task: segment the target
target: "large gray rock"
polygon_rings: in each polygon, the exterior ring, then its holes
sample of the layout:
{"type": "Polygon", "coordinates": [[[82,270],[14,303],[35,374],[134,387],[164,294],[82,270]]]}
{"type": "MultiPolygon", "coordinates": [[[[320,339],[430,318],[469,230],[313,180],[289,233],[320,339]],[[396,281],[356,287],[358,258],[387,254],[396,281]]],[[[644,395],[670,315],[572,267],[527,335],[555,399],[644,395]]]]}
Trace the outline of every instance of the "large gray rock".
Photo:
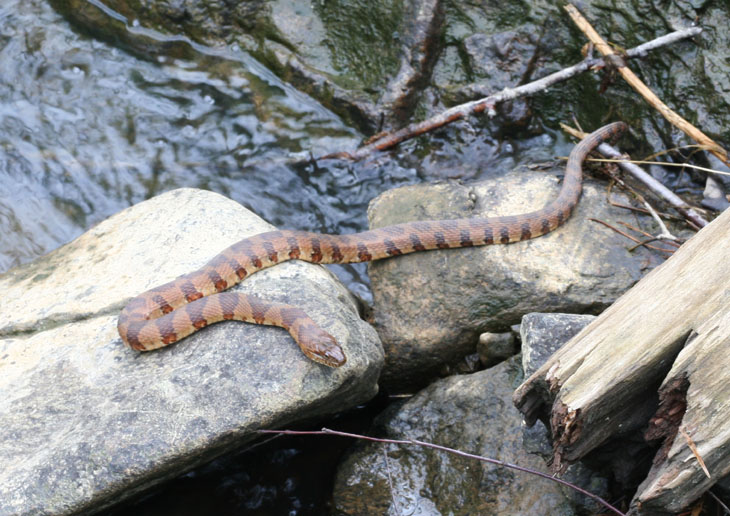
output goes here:
{"type": "MultiPolygon", "coordinates": [[[[574,507],[557,484],[527,474],[421,447],[368,443],[358,445],[339,467],[336,479],[334,497],[337,514],[358,515],[367,514],[493,514],[498,515],[552,514],[575,515],[574,507]]],[[[521,416],[510,402],[511,394],[522,378],[518,358],[513,358],[491,369],[468,375],[450,377],[436,382],[417,394],[401,407],[381,416],[378,427],[380,436],[395,439],[417,439],[543,471],[548,468],[539,453],[530,453],[522,446],[525,435],[521,416]]]]}
{"type": "Polygon", "coordinates": [[[0,514],[66,514],[97,510],[233,449],[253,437],[252,431],[346,409],[375,395],[383,351],[372,328],[360,319],[353,299],[325,268],[300,262],[285,263],[253,275],[235,289],[304,307],[314,320],[335,336],[347,354],[347,364],[334,370],[307,360],[285,330],[236,322],[216,324],[164,350],[140,354],[124,346],[116,331],[117,314],[129,297],[197,268],[219,251],[246,236],[270,229],[269,225],[233,201],[209,192],[185,189],[165,193],[111,217],[67,245],[33,263],[10,271],[0,278],[0,445],[0,514]]]}
{"type": "MultiPolygon", "coordinates": [[[[588,183],[573,215],[562,227],[542,237],[512,244],[419,253],[372,263],[369,268],[373,291],[376,327],[386,350],[386,362],[381,385],[393,390],[402,390],[421,385],[447,364],[452,364],[474,351],[479,333],[506,331],[528,312],[596,312],[606,307],[641,278],[647,267],[658,262],[656,257],[642,249],[629,254],[625,238],[588,219],[595,218],[616,225],[621,221],[637,224],[635,215],[608,205],[604,187],[588,183]]],[[[550,174],[521,170],[500,178],[467,186],[456,183],[408,186],[386,192],[371,202],[369,210],[370,227],[376,228],[403,221],[493,216],[524,213],[540,208],[556,197],[559,186],[558,178],[550,174]]]]}

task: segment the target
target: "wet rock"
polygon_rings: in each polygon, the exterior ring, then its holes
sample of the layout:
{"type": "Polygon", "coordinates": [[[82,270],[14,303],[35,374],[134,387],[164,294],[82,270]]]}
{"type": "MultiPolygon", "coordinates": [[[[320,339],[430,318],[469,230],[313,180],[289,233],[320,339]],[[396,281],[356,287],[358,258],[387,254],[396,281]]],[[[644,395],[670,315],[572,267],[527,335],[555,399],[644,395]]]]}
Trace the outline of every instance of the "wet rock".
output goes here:
{"type": "Polygon", "coordinates": [[[419,98],[421,90],[428,84],[438,52],[438,42],[443,29],[443,8],[439,0],[411,0],[404,3],[406,7],[403,19],[403,25],[397,36],[399,59],[398,71],[389,81],[378,101],[378,106],[387,119],[388,125],[396,128],[407,124],[419,98]]]}
{"type": "Polygon", "coordinates": [[[538,35],[530,32],[505,31],[491,35],[481,34],[474,34],[464,39],[463,44],[469,60],[469,67],[472,75],[491,80],[497,90],[514,85],[527,73],[530,57],[535,53],[538,35]]]}
{"type": "Polygon", "coordinates": [[[718,211],[722,211],[729,207],[730,203],[723,187],[722,182],[709,175],[706,179],[706,185],[703,194],[702,206],[718,211]]]}
{"type": "Polygon", "coordinates": [[[156,1],[139,3],[125,0],[114,2],[109,13],[83,0],[52,0],[54,6],[68,18],[101,39],[110,40],[143,55],[154,56],[171,53],[180,56],[190,54],[189,41],[218,48],[222,45],[236,45],[250,53],[286,81],[313,96],[353,125],[370,132],[379,130],[381,124],[401,123],[410,117],[420,90],[428,81],[443,26],[443,13],[438,0],[381,1],[348,0],[339,2],[311,2],[307,0],[220,2],[201,0],[156,1]]]}
{"type": "Polygon", "coordinates": [[[597,316],[590,315],[555,313],[530,313],[523,316],[520,331],[522,346],[522,363],[525,376],[529,376],[542,366],[553,353],[595,319],[597,316]]]}
{"type": "MultiPolygon", "coordinates": [[[[282,36],[280,41],[270,40],[266,42],[267,53],[264,59],[282,78],[321,101],[351,123],[368,132],[378,131],[407,121],[415,105],[418,91],[427,83],[442,27],[442,14],[439,0],[417,0],[376,2],[357,0],[319,4],[301,0],[271,2],[271,23],[282,36]]],[[[257,57],[262,53],[250,48],[257,57]]]]}
{"type": "MultiPolygon", "coordinates": [[[[577,62],[585,39],[581,33],[567,30],[564,12],[552,2],[474,2],[456,6],[438,0],[313,2],[298,0],[227,2],[203,0],[112,1],[51,0],[54,7],[86,32],[148,58],[171,57],[191,58],[198,52],[192,45],[201,44],[231,62],[242,59],[238,51],[226,55],[226,48],[243,49],[284,80],[313,96],[352,125],[370,133],[405,121],[442,111],[444,106],[476,99],[538,78],[577,62]]],[[[727,55],[727,43],[721,36],[729,9],[723,2],[700,2],[702,7],[689,8],[686,2],[673,2],[657,13],[657,24],[636,24],[643,14],[631,6],[620,10],[605,10],[595,1],[585,1],[583,8],[586,17],[604,34],[610,31],[616,43],[627,48],[664,34],[665,29],[691,25],[699,17],[705,30],[701,45],[688,42],[672,45],[670,60],[665,48],[649,54],[640,64],[647,81],[669,105],[682,106],[704,123],[706,133],[720,135],[728,124],[715,106],[727,105],[728,72],[724,66],[706,66],[704,74],[691,73],[693,63],[717,63],[727,55]]],[[[577,113],[585,126],[597,127],[608,111],[625,120],[642,120],[651,152],[676,140],[678,133],[661,122],[661,116],[639,98],[616,101],[606,71],[597,71],[556,86],[552,92],[498,107],[499,121],[519,128],[553,126],[577,113]]]]}
{"type": "Polygon", "coordinates": [[[507,332],[505,333],[484,333],[478,337],[477,351],[480,361],[484,366],[489,367],[494,365],[520,352],[520,346],[513,332],[507,332]]]}
{"type": "MultiPolygon", "coordinates": [[[[458,514],[489,514],[512,515],[535,514],[576,514],[575,508],[556,484],[527,474],[421,447],[370,443],[357,445],[340,466],[336,477],[334,497],[337,514],[453,514],[458,507],[458,514]]],[[[518,358],[513,358],[491,369],[468,375],[450,377],[436,382],[399,407],[388,411],[379,418],[377,434],[388,438],[421,440],[543,471],[548,468],[539,454],[526,451],[523,445],[525,435],[521,416],[511,404],[511,394],[522,378],[518,358]]]]}
{"type": "MultiPolygon", "coordinates": [[[[510,88],[521,83],[523,79],[529,72],[529,67],[534,66],[532,62],[536,52],[538,35],[528,30],[521,32],[511,30],[491,35],[474,34],[464,39],[463,46],[468,62],[469,75],[477,79],[476,84],[466,86],[458,91],[463,101],[493,94],[505,88],[510,88]]],[[[522,98],[498,106],[501,117],[512,126],[524,126],[529,122],[531,114],[528,99],[522,98]]]]}
{"type": "Polygon", "coordinates": [[[0,278],[3,294],[0,316],[0,461],[0,514],[66,514],[100,509],[233,449],[252,438],[254,430],[344,410],[374,396],[383,353],[374,330],[359,318],[353,299],[325,268],[300,262],[285,263],[253,275],[235,289],[304,307],[316,322],[336,337],[348,356],[347,364],[335,370],[307,360],[285,330],[236,322],[216,324],[172,346],[155,352],[138,353],[124,346],[115,329],[118,312],[130,297],[199,267],[219,251],[246,236],[267,230],[272,227],[236,203],[211,192],[184,189],[168,192],[111,217],[68,244],[31,264],[11,270],[0,278]]]}
{"type": "MultiPolygon", "coordinates": [[[[417,253],[372,263],[369,268],[374,298],[375,324],[386,351],[386,364],[380,384],[393,391],[407,390],[424,384],[446,365],[458,362],[464,356],[474,352],[478,335],[484,332],[505,332],[528,312],[557,311],[576,313],[599,312],[640,279],[646,269],[660,260],[645,250],[629,253],[623,237],[587,219],[594,218],[616,225],[621,221],[637,224],[635,216],[607,204],[603,186],[587,183],[577,209],[567,223],[548,235],[513,244],[417,253]]],[[[547,174],[522,170],[500,178],[467,186],[454,183],[410,186],[386,192],[371,202],[369,213],[370,227],[375,228],[406,221],[518,214],[541,208],[558,194],[558,178],[547,174]]]]}

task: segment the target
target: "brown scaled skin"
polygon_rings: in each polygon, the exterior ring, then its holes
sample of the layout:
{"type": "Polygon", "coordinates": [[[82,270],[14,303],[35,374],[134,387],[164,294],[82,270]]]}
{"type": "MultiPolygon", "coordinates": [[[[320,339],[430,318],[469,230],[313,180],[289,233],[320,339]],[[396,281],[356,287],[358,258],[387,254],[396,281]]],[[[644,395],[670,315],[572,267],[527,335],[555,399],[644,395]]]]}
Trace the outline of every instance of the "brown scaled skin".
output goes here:
{"type": "Polygon", "coordinates": [[[118,331],[124,342],[133,349],[147,351],[169,345],[210,324],[225,320],[238,320],[253,323],[279,326],[288,330],[308,358],[330,367],[340,367],[346,362],[345,354],[334,338],[322,329],[298,307],[266,301],[254,296],[224,291],[257,271],[291,259],[298,259],[315,263],[356,263],[429,250],[511,243],[541,236],[555,229],[567,220],[580,197],[582,180],[582,163],[587,155],[603,141],[622,133],[627,128],[623,122],[615,122],[595,131],[580,142],[570,154],[561,190],[557,198],[539,211],[513,216],[410,222],[349,235],[327,235],[288,230],[267,232],[243,240],[227,248],[200,269],[134,297],[121,312],[118,322],[118,331]]]}

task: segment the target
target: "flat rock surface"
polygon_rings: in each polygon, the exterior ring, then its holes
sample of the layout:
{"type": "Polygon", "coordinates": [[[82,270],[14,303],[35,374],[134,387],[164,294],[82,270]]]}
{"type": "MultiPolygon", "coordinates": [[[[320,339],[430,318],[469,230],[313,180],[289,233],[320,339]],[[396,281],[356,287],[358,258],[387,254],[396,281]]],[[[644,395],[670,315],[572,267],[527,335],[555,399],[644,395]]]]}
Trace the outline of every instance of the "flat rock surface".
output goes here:
{"type": "MultiPolygon", "coordinates": [[[[605,187],[588,182],[575,212],[564,225],[545,236],[513,244],[417,253],[372,263],[369,268],[373,291],[376,327],[386,349],[386,362],[381,385],[397,391],[417,386],[436,374],[446,364],[454,363],[474,351],[480,332],[505,332],[528,312],[599,312],[640,279],[647,268],[661,260],[641,249],[629,254],[627,242],[623,237],[588,219],[596,218],[617,226],[622,221],[641,226],[647,222],[624,210],[610,206],[606,200],[605,187]]],[[[464,185],[453,183],[409,186],[388,191],[371,202],[369,210],[370,227],[375,228],[406,221],[513,215],[538,210],[558,195],[559,181],[555,175],[519,169],[499,179],[464,185]]],[[[629,204],[617,195],[613,200],[629,204]]]]}
{"type": "Polygon", "coordinates": [[[309,361],[283,329],[233,322],[217,324],[163,350],[140,354],[124,346],[116,331],[117,314],[129,297],[200,267],[221,250],[240,239],[272,228],[240,205],[214,193],[184,188],[163,194],[111,217],[70,243],[31,264],[11,270],[0,278],[4,294],[0,302],[0,435],[0,515],[91,513],[235,448],[253,437],[251,431],[346,409],[373,397],[382,361],[382,349],[374,330],[360,319],[351,296],[324,267],[298,262],[285,263],[253,275],[235,289],[300,306],[342,345],[349,361],[336,370],[309,361]]]}

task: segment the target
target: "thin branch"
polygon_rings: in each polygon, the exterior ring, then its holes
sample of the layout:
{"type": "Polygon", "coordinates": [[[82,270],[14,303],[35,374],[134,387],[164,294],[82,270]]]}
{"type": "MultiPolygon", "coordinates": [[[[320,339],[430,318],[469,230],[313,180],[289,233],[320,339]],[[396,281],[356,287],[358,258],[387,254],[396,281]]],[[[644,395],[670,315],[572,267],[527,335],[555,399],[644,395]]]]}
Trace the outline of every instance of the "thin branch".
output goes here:
{"type": "Polygon", "coordinates": [[[607,227],[617,233],[635,242],[640,243],[640,241],[634,237],[622,231],[609,223],[599,219],[593,218],[588,218],[588,220],[601,224],[607,227]]]}
{"type": "Polygon", "coordinates": [[[633,253],[634,251],[640,247],[646,247],[650,248],[653,246],[648,246],[649,243],[659,240],[659,239],[660,238],[649,235],[649,239],[643,240],[627,249],[628,253],[633,253]]]}
{"type": "MultiPolygon", "coordinates": [[[[605,66],[606,62],[602,59],[588,58],[577,64],[546,76],[535,81],[513,88],[506,88],[496,94],[492,94],[483,98],[453,107],[429,119],[409,125],[392,133],[388,133],[372,142],[367,144],[352,152],[347,151],[328,154],[317,159],[328,159],[341,158],[355,161],[363,159],[372,153],[390,148],[402,142],[474,114],[482,113],[486,110],[490,117],[496,115],[495,106],[500,103],[535,94],[559,82],[564,81],[590,69],[597,67],[605,66]]],[[[700,34],[703,30],[697,26],[673,32],[655,39],[627,51],[626,56],[631,57],[640,57],[645,55],[648,51],[700,34]]]]}
{"type": "Polygon", "coordinates": [[[730,514],[730,508],[719,498],[710,490],[708,490],[707,493],[725,510],[726,514],[730,514]]]}
{"type": "Polygon", "coordinates": [[[640,167],[629,161],[615,148],[608,144],[602,143],[597,148],[598,152],[607,157],[615,159],[620,167],[642,183],[656,195],[666,201],[696,227],[701,228],[710,223],[692,207],[677,195],[640,167]]]}
{"type": "Polygon", "coordinates": [[[675,251],[672,250],[661,248],[654,246],[649,245],[647,243],[656,239],[652,236],[650,241],[641,241],[638,239],[602,220],[593,218],[589,218],[588,220],[599,223],[607,227],[617,233],[631,240],[640,245],[631,247],[631,250],[633,250],[640,246],[644,246],[651,249],[671,254],[675,251]]]}
{"type": "MultiPolygon", "coordinates": [[[[648,235],[642,231],[638,231],[649,237],[649,240],[643,241],[634,240],[639,244],[630,248],[628,252],[633,252],[638,246],[645,246],[649,248],[655,248],[652,246],[648,246],[647,244],[656,240],[664,240],[672,242],[676,242],[678,238],[671,234],[657,213],[641,194],[625,183],[622,179],[618,177],[610,171],[605,171],[615,182],[631,192],[645,207],[647,211],[655,220],[659,226],[660,230],[660,234],[656,235],[648,235]]],[[[578,131],[572,129],[562,124],[563,128],[572,134],[578,133],[578,131]]],[[[609,203],[611,189],[609,186],[609,203]]]]}
{"type": "MultiPolygon", "coordinates": [[[[597,151],[611,160],[595,160],[598,161],[608,161],[616,163],[624,170],[646,186],[651,191],[656,195],[666,201],[681,214],[692,224],[697,228],[701,228],[710,223],[705,219],[693,208],[673,192],[637,165],[635,160],[629,160],[614,147],[604,142],[597,147],[597,151]]],[[[580,140],[588,134],[569,127],[562,123],[561,128],[580,140]]]]}
{"type": "Polygon", "coordinates": [[[643,204],[660,227],[660,234],[655,236],[656,239],[676,241],[677,237],[672,234],[668,229],[657,213],[646,200],[643,200],[643,204]]]}
{"type": "MultiPolygon", "coordinates": [[[[635,232],[636,232],[654,240],[661,240],[661,237],[656,237],[647,232],[628,223],[621,221],[620,224],[635,232]]],[[[663,240],[668,244],[678,248],[682,245],[679,243],[679,239],[674,240],[663,240]]]]}
{"type": "MultiPolygon", "coordinates": [[[[687,163],[676,163],[653,160],[630,160],[631,163],[636,164],[642,164],[657,165],[665,167],[673,167],[690,168],[696,170],[714,174],[730,176],[730,172],[726,172],[687,163]]],[[[592,159],[592,161],[607,162],[614,162],[618,163],[627,161],[620,159],[592,159]]],[[[684,147],[690,147],[689,145],[684,147]]]]}
{"type": "Polygon", "coordinates": [[[403,514],[398,502],[397,498],[397,494],[393,483],[391,471],[387,451],[385,447],[382,448],[384,459],[386,472],[389,484],[391,495],[392,502],[395,508],[396,514],[403,514]]]}
{"type": "Polygon", "coordinates": [[[697,128],[668,107],[657,95],[642,82],[626,64],[623,58],[614,52],[614,51],[582,15],[574,5],[568,3],[564,8],[578,27],[586,36],[607,61],[614,65],[627,83],[636,91],[643,96],[645,100],[671,123],[701,145],[706,146],[708,150],[729,167],[730,163],[727,151],[697,128]]]}
{"type": "Polygon", "coordinates": [[[258,430],[258,433],[265,434],[300,435],[330,435],[346,437],[381,443],[404,445],[414,445],[446,452],[451,454],[484,462],[535,475],[568,487],[596,501],[619,516],[626,516],[626,515],[601,498],[571,483],[548,474],[533,469],[520,466],[503,461],[478,455],[472,454],[451,448],[423,441],[412,439],[403,440],[380,438],[322,428],[320,431],[269,430],[258,430]]]}
{"type": "MultiPolygon", "coordinates": [[[[609,200],[610,205],[615,207],[629,210],[648,215],[650,214],[649,211],[644,208],[629,205],[620,203],[610,199],[609,200]]],[[[679,221],[685,220],[682,217],[664,212],[658,212],[661,217],[672,220],[679,221]]]]}

